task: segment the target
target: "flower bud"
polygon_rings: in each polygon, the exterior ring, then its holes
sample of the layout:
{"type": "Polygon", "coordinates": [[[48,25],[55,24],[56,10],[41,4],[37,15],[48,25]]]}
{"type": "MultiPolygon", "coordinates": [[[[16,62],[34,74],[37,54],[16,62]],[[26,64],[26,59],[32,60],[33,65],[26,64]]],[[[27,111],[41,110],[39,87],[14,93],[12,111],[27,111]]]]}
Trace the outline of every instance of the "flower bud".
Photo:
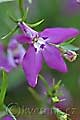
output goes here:
{"type": "Polygon", "coordinates": [[[65,58],[70,62],[72,62],[76,60],[77,56],[76,52],[69,50],[67,51],[63,54],[64,58],[65,58]]]}

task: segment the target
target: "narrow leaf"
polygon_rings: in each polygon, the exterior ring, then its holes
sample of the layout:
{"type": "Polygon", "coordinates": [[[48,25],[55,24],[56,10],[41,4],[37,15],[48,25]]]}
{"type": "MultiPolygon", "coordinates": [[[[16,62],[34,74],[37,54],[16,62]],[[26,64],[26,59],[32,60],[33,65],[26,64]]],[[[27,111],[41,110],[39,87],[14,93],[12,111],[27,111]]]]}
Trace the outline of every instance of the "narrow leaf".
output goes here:
{"type": "Polygon", "coordinates": [[[44,19],[41,20],[33,24],[27,24],[31,27],[35,27],[39,25],[44,22],[44,19]]]}
{"type": "Polygon", "coordinates": [[[47,82],[43,76],[39,74],[40,80],[42,80],[42,81],[45,86],[47,90],[49,87],[47,82]]]}
{"type": "Polygon", "coordinates": [[[4,103],[5,96],[8,84],[7,77],[7,75],[5,71],[3,71],[3,78],[1,86],[0,99],[0,105],[1,107],[4,103]]]}
{"type": "Polygon", "coordinates": [[[15,26],[11,31],[1,38],[2,40],[5,39],[13,34],[18,28],[18,26],[15,26]]]}
{"type": "Polygon", "coordinates": [[[79,48],[73,45],[69,44],[69,45],[62,46],[60,47],[66,50],[70,50],[75,51],[79,50],[79,48]]]}
{"type": "Polygon", "coordinates": [[[62,80],[59,80],[57,84],[54,86],[54,90],[56,91],[60,89],[61,84],[62,80]]]}
{"type": "Polygon", "coordinates": [[[22,18],[22,21],[26,21],[27,19],[29,8],[27,7],[24,12],[24,14],[22,18]]]}
{"type": "Polygon", "coordinates": [[[37,101],[41,102],[42,100],[38,93],[32,88],[30,86],[28,89],[29,91],[37,101]]]}
{"type": "Polygon", "coordinates": [[[60,44],[62,46],[63,46],[73,43],[76,39],[77,38],[72,38],[74,39],[71,39],[67,41],[60,44]]]}

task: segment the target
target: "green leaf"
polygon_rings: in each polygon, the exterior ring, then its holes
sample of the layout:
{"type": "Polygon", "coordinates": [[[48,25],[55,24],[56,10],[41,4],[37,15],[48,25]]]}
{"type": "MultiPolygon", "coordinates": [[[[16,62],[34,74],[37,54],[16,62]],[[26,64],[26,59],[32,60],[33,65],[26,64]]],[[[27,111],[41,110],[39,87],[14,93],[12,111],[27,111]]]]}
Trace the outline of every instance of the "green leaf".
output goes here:
{"type": "Polygon", "coordinates": [[[62,46],[63,46],[73,43],[76,39],[77,38],[72,38],[74,39],[71,39],[67,41],[60,44],[62,46]]]}
{"type": "Polygon", "coordinates": [[[40,81],[41,79],[46,88],[48,91],[49,87],[48,84],[44,77],[40,74],[39,73],[40,81]]]}
{"type": "Polygon", "coordinates": [[[58,97],[57,93],[61,86],[61,82],[63,81],[59,80],[58,83],[47,89],[47,96],[48,94],[49,98],[50,96],[53,101],[54,103],[54,101],[58,101],[58,99],[57,95],[58,97]]]}
{"type": "Polygon", "coordinates": [[[5,2],[16,1],[14,0],[0,0],[0,3],[5,2]]]}
{"type": "Polygon", "coordinates": [[[24,14],[22,18],[22,21],[26,22],[28,14],[29,8],[27,7],[24,12],[24,14]]]}
{"type": "Polygon", "coordinates": [[[69,44],[68,45],[62,46],[60,47],[66,50],[70,50],[75,51],[79,50],[79,48],[73,45],[69,44]]]}
{"type": "Polygon", "coordinates": [[[56,91],[60,89],[62,80],[59,80],[57,84],[54,86],[54,90],[56,91]]]}
{"type": "Polygon", "coordinates": [[[29,87],[28,88],[29,91],[35,99],[41,103],[42,103],[42,98],[40,96],[33,88],[29,87]]]}
{"type": "Polygon", "coordinates": [[[0,105],[1,107],[4,103],[5,96],[7,89],[8,83],[7,79],[7,75],[5,71],[3,71],[3,78],[1,86],[0,99],[0,105]]]}
{"type": "Polygon", "coordinates": [[[18,28],[17,24],[11,31],[1,38],[2,40],[5,39],[10,36],[13,35],[14,31],[15,33],[18,28]]]}
{"type": "Polygon", "coordinates": [[[44,19],[41,20],[33,24],[27,24],[31,27],[35,27],[39,25],[44,22],[44,19]]]}
{"type": "Polygon", "coordinates": [[[21,19],[24,15],[24,0],[19,0],[19,8],[21,16],[21,19]]]}

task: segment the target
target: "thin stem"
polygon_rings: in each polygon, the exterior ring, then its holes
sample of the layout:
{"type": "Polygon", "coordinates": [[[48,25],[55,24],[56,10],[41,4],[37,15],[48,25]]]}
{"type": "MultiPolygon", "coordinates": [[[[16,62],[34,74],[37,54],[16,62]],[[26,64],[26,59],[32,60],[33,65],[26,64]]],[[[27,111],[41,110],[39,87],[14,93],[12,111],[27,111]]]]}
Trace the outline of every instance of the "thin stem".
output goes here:
{"type": "Polygon", "coordinates": [[[0,98],[0,105],[1,107],[4,103],[4,101],[7,89],[8,85],[7,76],[6,72],[3,71],[3,78],[1,87],[0,98]]]}
{"type": "Polygon", "coordinates": [[[30,86],[28,89],[29,91],[37,101],[39,101],[40,104],[42,104],[42,100],[38,93],[32,88],[30,86]]]}
{"type": "Polygon", "coordinates": [[[19,0],[19,6],[21,17],[22,19],[24,15],[23,1],[25,0],[19,0]]]}
{"type": "Polygon", "coordinates": [[[27,7],[24,12],[24,14],[22,18],[22,21],[26,22],[28,14],[29,8],[27,7]]]}
{"type": "Polygon", "coordinates": [[[39,76],[46,88],[48,91],[49,87],[48,84],[44,77],[43,77],[40,73],[39,76]]]}
{"type": "Polygon", "coordinates": [[[9,33],[1,38],[2,40],[5,39],[13,34],[18,28],[17,24],[9,33]]]}

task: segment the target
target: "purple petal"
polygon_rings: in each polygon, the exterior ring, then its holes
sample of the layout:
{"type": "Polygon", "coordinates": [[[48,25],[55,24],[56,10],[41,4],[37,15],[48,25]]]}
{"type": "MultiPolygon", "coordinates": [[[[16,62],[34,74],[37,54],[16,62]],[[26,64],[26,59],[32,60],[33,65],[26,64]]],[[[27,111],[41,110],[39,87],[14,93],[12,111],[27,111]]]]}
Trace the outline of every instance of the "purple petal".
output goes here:
{"type": "Polygon", "coordinates": [[[43,51],[42,50],[43,56],[44,58],[49,67],[50,67],[57,70],[61,72],[67,72],[67,67],[58,49],[52,46],[48,46],[47,44],[47,48],[46,46],[43,51]]]}
{"type": "Polygon", "coordinates": [[[37,78],[42,66],[42,55],[40,51],[38,52],[39,53],[35,52],[35,48],[32,46],[31,45],[28,49],[28,50],[23,59],[22,65],[25,73],[26,75],[26,77],[30,86],[35,87],[37,83],[37,78]]]}
{"type": "Polygon", "coordinates": [[[46,29],[40,33],[41,37],[46,38],[48,38],[48,41],[54,43],[54,44],[58,44],[70,39],[75,37],[80,34],[80,31],[74,28],[48,28],[46,29]]]}
{"type": "Polygon", "coordinates": [[[16,39],[19,43],[23,44],[24,43],[31,43],[32,42],[31,38],[26,35],[17,35],[13,38],[16,39]]]}
{"type": "Polygon", "coordinates": [[[6,72],[10,72],[11,68],[12,69],[11,65],[10,65],[8,60],[4,53],[3,48],[3,47],[0,43],[0,69],[4,69],[6,72]]]}

